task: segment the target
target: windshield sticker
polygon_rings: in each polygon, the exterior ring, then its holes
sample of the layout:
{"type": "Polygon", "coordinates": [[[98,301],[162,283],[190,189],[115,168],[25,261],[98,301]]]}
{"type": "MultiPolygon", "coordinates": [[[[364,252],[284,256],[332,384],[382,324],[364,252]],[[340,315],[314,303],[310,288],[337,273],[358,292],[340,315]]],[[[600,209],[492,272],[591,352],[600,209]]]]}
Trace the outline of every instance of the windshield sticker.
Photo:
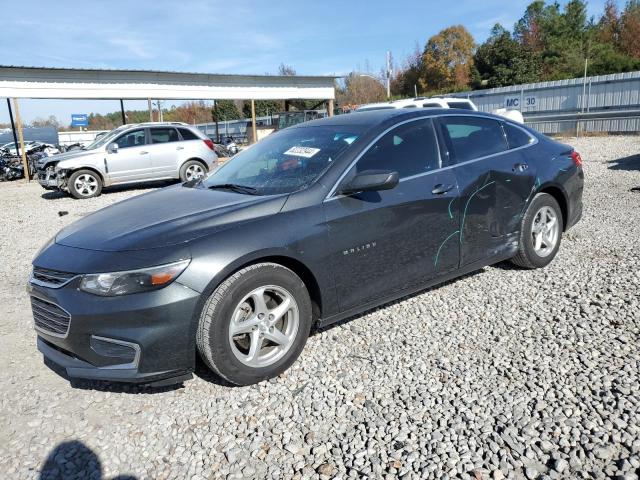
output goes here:
{"type": "Polygon", "coordinates": [[[284,152],[284,155],[298,156],[299,157],[310,158],[317,154],[321,149],[309,147],[295,146],[284,152]]]}

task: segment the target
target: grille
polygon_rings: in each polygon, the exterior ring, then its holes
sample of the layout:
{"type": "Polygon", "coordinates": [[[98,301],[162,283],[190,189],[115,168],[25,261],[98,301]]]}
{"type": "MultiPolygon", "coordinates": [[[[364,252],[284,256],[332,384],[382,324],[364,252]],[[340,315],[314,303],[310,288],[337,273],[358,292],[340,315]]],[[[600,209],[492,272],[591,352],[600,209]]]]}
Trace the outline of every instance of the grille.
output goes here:
{"type": "Polygon", "coordinates": [[[67,335],[70,323],[70,315],[60,307],[54,304],[35,297],[31,297],[31,304],[36,328],[54,335],[63,337],[67,335]]]}
{"type": "Polygon", "coordinates": [[[53,287],[60,286],[64,285],[76,276],[77,274],[58,271],[34,267],[32,275],[34,279],[47,284],[53,287]]]}

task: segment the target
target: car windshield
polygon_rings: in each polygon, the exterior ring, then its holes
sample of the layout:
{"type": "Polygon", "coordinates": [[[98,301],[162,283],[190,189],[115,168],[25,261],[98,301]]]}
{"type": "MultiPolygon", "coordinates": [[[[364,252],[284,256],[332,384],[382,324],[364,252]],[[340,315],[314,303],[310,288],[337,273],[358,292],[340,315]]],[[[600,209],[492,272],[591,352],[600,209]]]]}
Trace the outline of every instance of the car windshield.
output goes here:
{"type": "Polygon", "coordinates": [[[299,190],[311,184],[341,155],[357,140],[360,134],[360,128],[340,126],[306,126],[286,129],[271,135],[238,154],[204,180],[201,185],[207,188],[228,188],[232,186],[249,187],[244,190],[254,194],[263,195],[289,193],[299,190]]]}
{"type": "Polygon", "coordinates": [[[91,144],[84,148],[87,150],[90,150],[101,147],[112,140],[115,135],[121,132],[125,128],[119,127],[115,129],[94,140],[91,144]]]}

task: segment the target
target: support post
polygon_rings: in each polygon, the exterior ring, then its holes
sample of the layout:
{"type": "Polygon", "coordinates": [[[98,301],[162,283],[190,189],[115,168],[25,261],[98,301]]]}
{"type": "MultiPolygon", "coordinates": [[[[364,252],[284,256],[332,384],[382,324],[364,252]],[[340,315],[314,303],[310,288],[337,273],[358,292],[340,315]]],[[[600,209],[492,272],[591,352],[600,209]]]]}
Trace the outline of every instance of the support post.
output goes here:
{"type": "Polygon", "coordinates": [[[153,115],[152,102],[150,98],[148,100],[149,122],[153,122],[153,115]]]}
{"type": "Polygon", "coordinates": [[[252,143],[256,143],[257,141],[257,132],[256,119],[255,104],[255,100],[252,99],[251,102],[252,125],[252,135],[253,139],[252,143]]]}
{"type": "Polygon", "coordinates": [[[334,99],[329,99],[328,102],[328,115],[329,117],[333,117],[334,115],[334,99]]]}
{"type": "Polygon", "coordinates": [[[126,116],[124,108],[123,100],[121,98],[120,100],[121,113],[122,119],[122,123],[123,125],[127,124],[126,116]]]}
{"type": "Polygon", "coordinates": [[[27,181],[31,181],[30,173],[25,150],[23,131],[21,119],[19,111],[19,107],[17,98],[13,98],[13,105],[15,112],[18,133],[19,147],[21,154],[25,178],[27,181]]]}
{"type": "Polygon", "coordinates": [[[11,102],[9,98],[7,98],[7,103],[10,121],[11,124],[13,137],[14,141],[14,145],[18,146],[18,141],[14,119],[12,111],[11,102]]]}

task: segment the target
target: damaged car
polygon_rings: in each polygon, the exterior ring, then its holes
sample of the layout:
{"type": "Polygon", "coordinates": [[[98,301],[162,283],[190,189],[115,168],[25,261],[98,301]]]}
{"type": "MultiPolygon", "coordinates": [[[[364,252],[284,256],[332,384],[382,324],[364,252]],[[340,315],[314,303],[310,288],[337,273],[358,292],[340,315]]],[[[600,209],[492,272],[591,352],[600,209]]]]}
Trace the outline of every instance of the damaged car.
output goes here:
{"type": "Polygon", "coordinates": [[[48,190],[64,191],[79,199],[91,198],[101,194],[103,187],[150,181],[178,179],[184,182],[202,177],[217,165],[217,158],[212,141],[196,128],[183,123],[161,122],[124,125],[95,140],[92,144],[77,150],[39,159],[37,163],[37,179],[41,186],[48,190]]]}

